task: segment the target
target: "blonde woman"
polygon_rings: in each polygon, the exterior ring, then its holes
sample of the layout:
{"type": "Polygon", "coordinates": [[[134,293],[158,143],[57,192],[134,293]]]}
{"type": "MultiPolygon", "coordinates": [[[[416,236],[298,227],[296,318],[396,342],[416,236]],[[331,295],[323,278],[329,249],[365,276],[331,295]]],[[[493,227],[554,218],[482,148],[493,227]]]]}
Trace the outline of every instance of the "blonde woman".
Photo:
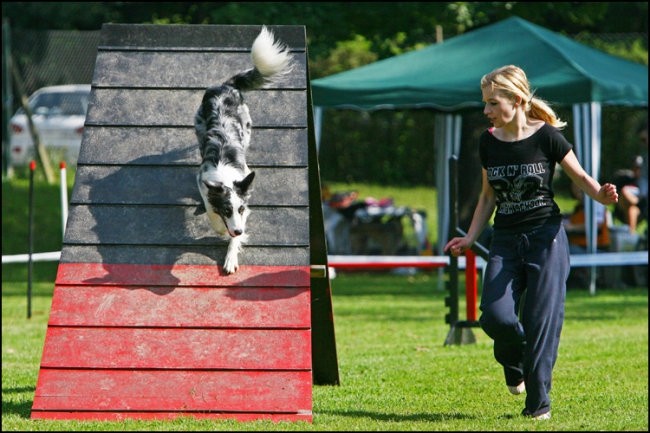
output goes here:
{"type": "Polygon", "coordinates": [[[483,112],[493,125],[479,136],[479,151],[482,167],[482,189],[466,236],[452,238],[443,249],[455,256],[461,255],[474,243],[494,212],[494,229],[482,292],[480,326],[494,341],[494,356],[504,369],[506,385],[513,395],[526,393],[524,416],[539,420],[549,419],[551,415],[550,391],[553,368],[557,358],[560,335],[563,323],[566,282],[570,268],[567,236],[562,225],[562,216],[554,198],[552,183],[555,167],[558,162],[574,183],[589,196],[606,206],[619,201],[616,187],[609,183],[601,185],[581,167],[570,144],[559,130],[566,125],[545,102],[533,94],[525,72],[517,66],[509,65],[497,69],[482,77],[480,85],[485,106],[483,112]]]}

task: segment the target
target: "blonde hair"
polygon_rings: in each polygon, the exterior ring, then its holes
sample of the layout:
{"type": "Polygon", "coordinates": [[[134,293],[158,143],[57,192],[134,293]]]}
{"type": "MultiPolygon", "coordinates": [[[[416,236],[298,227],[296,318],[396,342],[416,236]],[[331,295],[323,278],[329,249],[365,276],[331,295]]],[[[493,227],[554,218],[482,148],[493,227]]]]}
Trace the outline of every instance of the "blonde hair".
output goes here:
{"type": "Polygon", "coordinates": [[[481,78],[481,89],[489,88],[493,91],[500,91],[510,98],[520,97],[524,105],[524,109],[529,117],[541,120],[559,129],[565,127],[567,123],[559,119],[549,104],[540,98],[534,96],[534,91],[530,91],[530,84],[524,71],[519,67],[512,65],[508,65],[496,69],[481,78]]]}

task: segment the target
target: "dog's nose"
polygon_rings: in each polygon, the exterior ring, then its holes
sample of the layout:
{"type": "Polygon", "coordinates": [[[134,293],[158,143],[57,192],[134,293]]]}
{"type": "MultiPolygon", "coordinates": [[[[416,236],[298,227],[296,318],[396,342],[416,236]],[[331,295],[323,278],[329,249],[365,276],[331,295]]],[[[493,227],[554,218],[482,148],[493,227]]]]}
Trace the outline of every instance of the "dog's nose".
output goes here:
{"type": "Polygon", "coordinates": [[[242,231],[243,230],[238,229],[234,230],[234,232],[235,236],[239,236],[244,232],[242,231]]]}

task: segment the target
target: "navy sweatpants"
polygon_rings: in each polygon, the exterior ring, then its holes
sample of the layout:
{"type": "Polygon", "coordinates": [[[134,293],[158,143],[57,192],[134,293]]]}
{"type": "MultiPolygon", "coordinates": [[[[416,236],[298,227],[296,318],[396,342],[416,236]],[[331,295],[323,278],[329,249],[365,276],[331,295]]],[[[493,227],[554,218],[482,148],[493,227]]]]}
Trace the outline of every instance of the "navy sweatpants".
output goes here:
{"type": "Polygon", "coordinates": [[[496,229],[493,234],[485,275],[480,307],[482,313],[479,321],[482,328],[494,341],[494,356],[504,369],[506,384],[516,386],[523,380],[526,387],[525,413],[535,416],[548,412],[551,404],[549,396],[552,379],[552,371],[557,358],[561,330],[563,325],[566,284],[570,268],[568,243],[566,233],[561,223],[549,223],[539,228],[523,233],[515,234],[496,229]]]}

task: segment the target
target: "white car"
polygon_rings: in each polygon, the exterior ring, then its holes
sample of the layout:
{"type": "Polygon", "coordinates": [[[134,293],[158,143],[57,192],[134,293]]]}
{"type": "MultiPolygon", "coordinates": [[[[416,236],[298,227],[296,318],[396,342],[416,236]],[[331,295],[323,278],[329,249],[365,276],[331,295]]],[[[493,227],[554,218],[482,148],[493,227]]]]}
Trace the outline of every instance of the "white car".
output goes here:
{"type": "MultiPolygon", "coordinates": [[[[51,162],[64,161],[68,164],[76,165],[81,143],[91,87],[90,85],[63,85],[57,86],[44,87],[34,92],[28,99],[34,125],[39,134],[41,143],[47,148],[51,162]]],[[[12,166],[19,166],[28,164],[36,156],[27,116],[21,107],[10,120],[11,137],[10,142],[10,162],[12,166]]]]}

